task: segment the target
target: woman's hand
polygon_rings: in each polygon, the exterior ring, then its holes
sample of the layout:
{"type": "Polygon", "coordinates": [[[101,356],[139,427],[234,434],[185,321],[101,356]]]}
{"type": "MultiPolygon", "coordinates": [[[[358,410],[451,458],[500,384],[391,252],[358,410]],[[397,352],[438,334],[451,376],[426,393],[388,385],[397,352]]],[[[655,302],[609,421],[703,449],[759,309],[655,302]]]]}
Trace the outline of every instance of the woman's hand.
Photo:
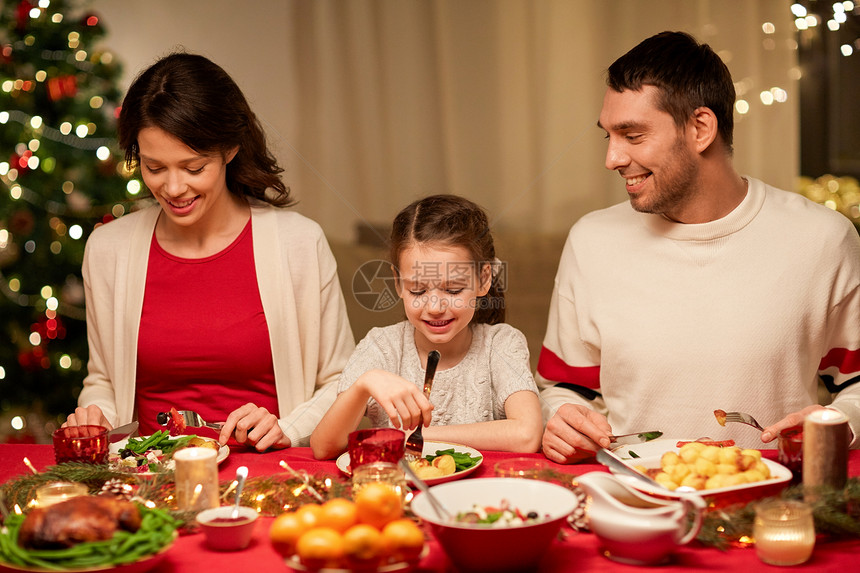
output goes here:
{"type": "Polygon", "coordinates": [[[77,407],[74,412],[68,415],[66,422],[62,424],[62,427],[70,426],[93,425],[101,425],[109,430],[113,428],[112,424],[108,421],[99,407],[95,405],[91,405],[86,407],[77,407]]]}
{"type": "Polygon", "coordinates": [[[281,449],[291,447],[291,441],[282,431],[278,423],[278,418],[264,407],[259,407],[252,403],[247,403],[229,414],[219,436],[219,443],[224,446],[233,434],[238,443],[252,446],[261,452],[271,448],[281,449]]]}
{"type": "Polygon", "coordinates": [[[394,427],[399,427],[405,430],[412,430],[420,424],[427,426],[431,424],[433,406],[424,395],[421,389],[411,382],[395,374],[381,370],[372,370],[362,375],[355,383],[362,388],[384,409],[394,427]]]}

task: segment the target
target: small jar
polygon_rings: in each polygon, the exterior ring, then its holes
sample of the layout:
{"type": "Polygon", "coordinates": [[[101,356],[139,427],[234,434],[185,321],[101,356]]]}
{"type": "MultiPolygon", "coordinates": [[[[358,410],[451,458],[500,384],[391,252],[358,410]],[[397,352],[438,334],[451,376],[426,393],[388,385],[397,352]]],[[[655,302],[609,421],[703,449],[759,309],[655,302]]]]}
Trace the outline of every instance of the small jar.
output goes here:
{"type": "Polygon", "coordinates": [[[395,464],[388,462],[373,462],[354,469],[352,475],[352,480],[353,494],[355,494],[368,484],[374,482],[382,482],[394,488],[403,500],[409,491],[403,471],[395,464]]]}
{"type": "Polygon", "coordinates": [[[753,530],[756,552],[760,560],[771,565],[788,566],[802,564],[810,558],[815,544],[815,530],[811,507],[802,501],[778,500],[765,501],[757,506],[753,530]]]}
{"type": "Polygon", "coordinates": [[[88,488],[85,484],[76,482],[54,482],[41,486],[36,491],[36,501],[39,507],[47,507],[75,497],[88,495],[88,488]]]}

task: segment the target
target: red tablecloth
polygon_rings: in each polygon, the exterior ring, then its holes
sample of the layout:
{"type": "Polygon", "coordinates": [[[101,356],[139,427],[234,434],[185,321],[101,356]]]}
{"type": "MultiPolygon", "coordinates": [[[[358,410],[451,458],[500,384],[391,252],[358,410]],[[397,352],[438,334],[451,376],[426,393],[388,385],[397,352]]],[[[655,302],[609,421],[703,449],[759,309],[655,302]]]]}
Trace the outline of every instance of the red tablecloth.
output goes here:
{"type": "MultiPolygon", "coordinates": [[[[201,533],[181,536],[157,571],[168,573],[233,572],[252,568],[255,573],[291,571],[268,543],[268,528],[271,518],[264,518],[258,522],[251,545],[247,550],[233,553],[218,553],[205,548],[201,533]]],[[[597,538],[589,533],[572,533],[563,540],[555,540],[541,564],[539,572],[629,571],[642,573],[643,567],[618,564],[600,555],[597,538]]],[[[695,542],[678,550],[671,564],[658,567],[659,572],[699,570],[718,571],[743,571],[780,570],[758,560],[753,549],[730,549],[726,551],[700,546],[695,542]]],[[[220,466],[221,480],[231,479],[240,465],[248,466],[251,476],[281,473],[280,461],[284,460],[292,467],[314,473],[321,472],[332,475],[339,473],[334,463],[314,460],[308,448],[294,448],[286,450],[259,454],[236,449],[220,466]]],[[[860,540],[836,541],[819,538],[811,561],[792,570],[847,572],[856,570],[860,551],[860,540]]],[[[53,464],[53,451],[50,445],[0,445],[0,483],[29,470],[23,461],[26,456],[38,470],[53,464]]],[[[429,555],[418,565],[421,572],[446,572],[452,570],[438,544],[431,540],[429,555]]],[[[492,476],[494,463],[513,455],[499,452],[484,452],[484,463],[472,476],[492,476]]],[[[552,464],[558,471],[575,475],[597,470],[604,471],[603,466],[587,464],[564,466],[552,464]]],[[[849,460],[849,475],[860,476],[860,451],[852,451],[849,460]]],[[[765,450],[765,455],[773,458],[774,451],[765,450]]],[[[538,454],[533,454],[535,458],[544,458],[538,454]]]]}

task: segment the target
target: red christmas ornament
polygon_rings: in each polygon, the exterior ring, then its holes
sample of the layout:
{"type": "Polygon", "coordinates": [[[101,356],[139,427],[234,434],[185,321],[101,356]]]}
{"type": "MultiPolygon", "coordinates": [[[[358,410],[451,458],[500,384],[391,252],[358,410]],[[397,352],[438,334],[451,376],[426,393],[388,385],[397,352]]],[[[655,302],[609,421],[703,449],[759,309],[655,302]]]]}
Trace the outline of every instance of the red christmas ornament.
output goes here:
{"type": "Polygon", "coordinates": [[[29,236],[35,228],[35,219],[32,213],[26,210],[22,209],[14,212],[9,219],[9,227],[13,234],[23,237],[29,236]]]}
{"type": "Polygon", "coordinates": [[[49,98],[54,102],[67,97],[73,97],[78,93],[77,84],[77,78],[73,75],[67,75],[49,79],[46,85],[47,85],[49,98]]]}
{"type": "Polygon", "coordinates": [[[33,6],[30,2],[26,0],[22,0],[19,4],[16,11],[16,21],[18,30],[22,30],[26,28],[30,18],[29,14],[33,6]]]}
{"type": "Polygon", "coordinates": [[[30,157],[32,156],[32,151],[26,150],[20,155],[13,153],[10,156],[9,162],[11,167],[18,170],[19,174],[23,174],[29,170],[29,166],[28,162],[30,157]]]}
{"type": "Polygon", "coordinates": [[[44,359],[47,359],[42,348],[38,346],[30,350],[21,351],[18,355],[18,361],[21,367],[29,371],[34,371],[41,367],[44,359]]]}

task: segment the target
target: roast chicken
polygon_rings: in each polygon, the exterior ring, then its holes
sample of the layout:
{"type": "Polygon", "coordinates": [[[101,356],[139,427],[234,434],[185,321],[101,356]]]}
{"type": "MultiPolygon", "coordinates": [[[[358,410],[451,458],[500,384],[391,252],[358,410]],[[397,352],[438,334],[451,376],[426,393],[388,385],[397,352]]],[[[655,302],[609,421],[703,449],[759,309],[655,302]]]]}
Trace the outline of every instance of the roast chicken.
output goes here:
{"type": "Polygon", "coordinates": [[[18,542],[23,547],[33,549],[56,549],[69,547],[82,542],[97,541],[110,539],[118,529],[134,532],[140,528],[141,518],[138,508],[134,503],[108,495],[106,496],[84,496],[72,498],[45,508],[35,508],[28,513],[21,526],[18,542]]]}

